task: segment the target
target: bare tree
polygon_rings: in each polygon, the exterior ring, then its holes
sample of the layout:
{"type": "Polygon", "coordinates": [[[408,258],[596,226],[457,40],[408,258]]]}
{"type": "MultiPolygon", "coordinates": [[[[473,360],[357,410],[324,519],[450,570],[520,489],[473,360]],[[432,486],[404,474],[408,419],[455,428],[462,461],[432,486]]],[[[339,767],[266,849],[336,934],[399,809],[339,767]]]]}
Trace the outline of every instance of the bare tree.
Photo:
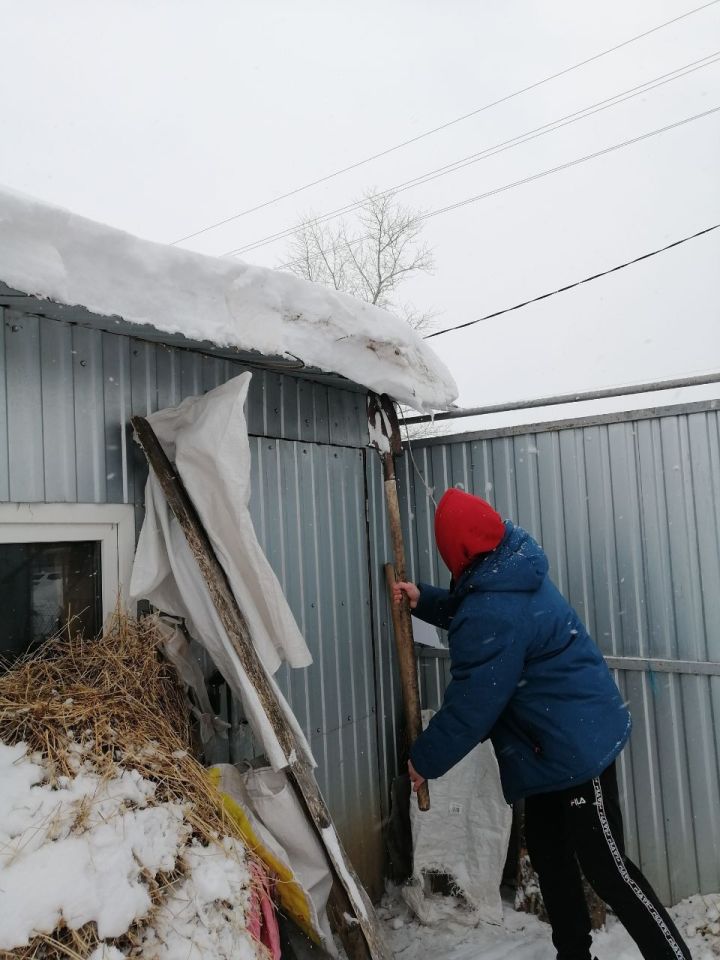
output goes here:
{"type": "Polygon", "coordinates": [[[379,193],[373,190],[365,193],[353,222],[343,219],[338,222],[324,223],[311,216],[305,217],[289,244],[285,267],[301,278],[327,285],[403,316],[414,329],[425,332],[430,328],[435,314],[422,312],[397,300],[397,290],[403,282],[417,272],[431,272],[434,264],[432,251],[420,237],[423,225],[422,212],[405,207],[390,193],[379,193]]]}
{"type": "MultiPolygon", "coordinates": [[[[397,299],[397,290],[403,282],[415,273],[432,271],[434,264],[432,250],[421,240],[422,212],[402,206],[393,195],[372,190],[365,193],[359,207],[356,219],[352,224],[344,220],[330,224],[310,215],[304,218],[290,242],[284,267],[301,278],[326,285],[386,309],[402,317],[420,335],[431,332],[437,315],[432,311],[423,311],[397,299]]],[[[431,436],[439,432],[435,424],[422,424],[403,428],[411,439],[431,436]]],[[[401,406],[401,415],[413,413],[410,408],[401,406]]]]}

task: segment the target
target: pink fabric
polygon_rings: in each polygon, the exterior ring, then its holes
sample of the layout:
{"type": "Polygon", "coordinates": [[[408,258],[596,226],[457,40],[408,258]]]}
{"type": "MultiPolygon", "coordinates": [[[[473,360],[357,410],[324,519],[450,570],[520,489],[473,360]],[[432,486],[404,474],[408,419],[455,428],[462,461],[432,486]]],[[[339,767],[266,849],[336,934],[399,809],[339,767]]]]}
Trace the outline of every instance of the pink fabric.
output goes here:
{"type": "Polygon", "coordinates": [[[261,866],[254,861],[250,861],[250,871],[254,882],[250,902],[250,912],[248,918],[248,928],[251,935],[268,949],[273,960],[281,960],[280,934],[274,905],[271,894],[271,881],[261,866]]]}
{"type": "Polygon", "coordinates": [[[247,922],[248,930],[251,935],[256,941],[261,942],[261,937],[262,917],[260,901],[254,888],[251,891],[249,907],[247,918],[247,922]]]}

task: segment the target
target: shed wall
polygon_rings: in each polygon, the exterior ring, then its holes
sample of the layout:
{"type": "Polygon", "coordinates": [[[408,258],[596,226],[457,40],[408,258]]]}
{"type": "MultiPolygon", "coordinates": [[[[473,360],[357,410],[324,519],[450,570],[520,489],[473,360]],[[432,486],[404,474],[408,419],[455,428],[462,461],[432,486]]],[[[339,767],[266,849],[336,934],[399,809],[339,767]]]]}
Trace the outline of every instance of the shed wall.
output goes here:
{"type": "MultiPolygon", "coordinates": [[[[278,678],[309,738],[319,765],[318,779],[352,860],[373,894],[381,893],[382,863],[378,766],[365,499],[365,451],[367,428],[363,395],[264,370],[254,370],[247,406],[252,456],[252,515],[260,541],[278,577],[313,654],[314,664],[306,670],[281,669],[278,678]]],[[[135,503],[138,527],[142,519],[146,464],[128,426],[131,415],[144,415],[210,389],[248,369],[240,363],[0,308],[3,320],[0,347],[0,500],[15,502],[135,503]]],[[[233,719],[232,760],[251,750],[236,706],[228,703],[223,689],[216,690],[218,705],[233,719]]]]}
{"type": "MultiPolygon", "coordinates": [[[[619,766],[628,851],[641,865],[666,903],[720,888],[720,546],[720,415],[713,403],[707,409],[643,419],[570,426],[523,433],[518,429],[470,440],[456,439],[413,444],[417,471],[405,456],[399,468],[400,490],[407,536],[409,577],[446,586],[449,578],[433,546],[433,506],[420,477],[433,489],[436,499],[453,484],[490,500],[503,516],[512,518],[542,542],[551,562],[551,576],[579,613],[610,662],[633,714],[634,732],[619,766]],[[652,657],[672,662],[653,669],[652,657]]],[[[380,755],[384,797],[397,765],[400,704],[387,629],[387,610],[383,596],[374,608],[379,649],[380,755]]],[[[424,705],[438,708],[448,679],[448,661],[426,649],[419,660],[424,705]]],[[[375,532],[374,570],[389,556],[377,470],[369,470],[370,525],[375,532]]]]}
{"type": "MultiPolygon", "coordinates": [[[[13,501],[80,502],[141,502],[146,470],[142,453],[132,441],[128,424],[132,415],[145,415],[190,396],[201,394],[249,368],[233,361],[0,308],[4,336],[0,337],[0,362],[6,386],[0,393],[0,499],[13,501]]],[[[264,370],[255,370],[248,398],[247,414],[249,433],[284,439],[362,447],[367,443],[363,395],[264,370]]]]}

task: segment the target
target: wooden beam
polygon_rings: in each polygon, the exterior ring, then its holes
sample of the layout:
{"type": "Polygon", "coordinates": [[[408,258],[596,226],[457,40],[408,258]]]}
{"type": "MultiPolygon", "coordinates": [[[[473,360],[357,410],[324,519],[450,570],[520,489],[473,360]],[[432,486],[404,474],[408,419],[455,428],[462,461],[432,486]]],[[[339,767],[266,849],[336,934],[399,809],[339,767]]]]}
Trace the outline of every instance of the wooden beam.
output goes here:
{"type": "MultiPolygon", "coordinates": [[[[369,393],[368,398],[368,422],[371,441],[379,452],[383,468],[385,498],[395,567],[387,563],[385,570],[399,669],[408,742],[410,747],[422,731],[421,707],[410,610],[407,598],[403,597],[399,605],[393,602],[392,587],[396,581],[407,581],[406,562],[395,469],[395,454],[403,451],[394,403],[388,396],[369,393]]],[[[422,811],[428,811],[430,807],[429,787],[426,780],[417,792],[418,807],[422,811]]]]}
{"type": "MultiPolygon", "coordinates": [[[[395,568],[389,563],[384,566],[394,632],[408,739],[411,745],[422,731],[421,709],[417,666],[412,635],[412,628],[406,600],[402,605],[395,605],[393,598],[393,590],[396,580],[395,568]]],[[[430,810],[430,800],[427,780],[417,792],[418,806],[421,811],[430,810]]]]}

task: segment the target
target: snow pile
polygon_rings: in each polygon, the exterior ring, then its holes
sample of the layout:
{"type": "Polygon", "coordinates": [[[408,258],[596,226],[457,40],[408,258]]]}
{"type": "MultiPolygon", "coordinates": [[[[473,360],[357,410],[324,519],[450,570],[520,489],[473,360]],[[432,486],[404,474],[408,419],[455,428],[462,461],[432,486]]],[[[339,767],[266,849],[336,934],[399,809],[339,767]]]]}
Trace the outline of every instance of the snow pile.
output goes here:
{"type": "Polygon", "coordinates": [[[706,946],[710,946],[716,955],[720,957],[720,894],[702,895],[698,894],[687,899],[674,908],[675,920],[688,938],[693,939],[697,938],[706,946]]]}
{"type": "Polygon", "coordinates": [[[155,803],[156,785],[134,771],[115,765],[113,775],[100,776],[93,767],[90,751],[76,744],[73,776],[56,776],[51,764],[19,743],[10,746],[0,741],[0,952],[26,947],[39,935],[53,936],[63,928],[75,931],[94,923],[100,942],[91,954],[92,960],[114,960],[139,953],[146,960],[170,960],[181,955],[188,960],[251,960],[262,953],[247,931],[245,919],[250,903],[251,883],[243,846],[227,837],[219,845],[204,846],[192,837],[193,830],[181,805],[171,802],[155,803]]]}
{"type": "Polygon", "coordinates": [[[211,257],[142,239],[12,191],[0,189],[0,280],[14,289],[66,305],[82,305],[97,314],[152,326],[156,330],[226,347],[257,351],[267,356],[289,356],[324,371],[335,372],[419,410],[446,409],[457,396],[458,390],[447,368],[405,321],[369,304],[284,273],[246,264],[234,259],[211,257]]]}
{"type": "Polygon", "coordinates": [[[0,948],[8,949],[27,944],[36,933],[51,934],[62,919],[73,930],[95,921],[101,938],[120,936],[151,908],[150,892],[140,875],[146,871],[152,876],[174,870],[177,849],[184,841],[182,810],[173,804],[147,808],[147,801],[153,786],[133,771],[103,782],[97,775],[82,770],[74,779],[60,778],[55,789],[47,783],[47,769],[38,759],[28,758],[24,744],[9,747],[0,743],[0,922],[0,948]]]}
{"type": "MultiPolygon", "coordinates": [[[[384,922],[386,941],[392,955],[407,960],[426,960],[437,957],[447,960],[555,960],[556,952],[552,944],[550,926],[532,915],[516,912],[510,904],[505,903],[502,926],[482,924],[472,929],[449,922],[433,928],[422,925],[412,918],[408,907],[398,896],[389,896],[378,912],[384,922]]],[[[710,932],[720,903],[720,894],[690,897],[671,909],[670,913],[686,941],[694,960],[716,960],[720,953],[720,935],[710,932]]],[[[599,960],[642,960],[640,952],[621,924],[610,916],[606,929],[593,934],[593,954],[599,960]]]]}
{"type": "Polygon", "coordinates": [[[143,935],[141,956],[150,960],[222,960],[251,960],[265,954],[244,928],[246,913],[249,907],[249,890],[250,878],[245,862],[244,848],[235,839],[225,838],[222,847],[207,847],[195,842],[181,852],[186,874],[169,888],[143,935]]]}

